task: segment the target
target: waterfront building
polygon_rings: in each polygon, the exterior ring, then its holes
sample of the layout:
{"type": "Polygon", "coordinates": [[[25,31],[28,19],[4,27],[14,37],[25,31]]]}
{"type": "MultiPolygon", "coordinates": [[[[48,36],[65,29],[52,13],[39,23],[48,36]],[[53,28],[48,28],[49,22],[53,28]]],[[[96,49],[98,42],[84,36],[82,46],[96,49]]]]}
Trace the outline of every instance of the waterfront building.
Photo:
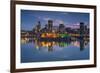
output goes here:
{"type": "Polygon", "coordinates": [[[65,32],[65,28],[64,24],[59,24],[59,33],[64,33],[65,32]]]}
{"type": "Polygon", "coordinates": [[[80,25],[80,36],[83,37],[84,35],[84,26],[85,26],[83,22],[81,22],[80,25]]]}
{"type": "Polygon", "coordinates": [[[48,26],[47,24],[48,32],[52,32],[53,22],[52,20],[48,20],[48,26]]]}

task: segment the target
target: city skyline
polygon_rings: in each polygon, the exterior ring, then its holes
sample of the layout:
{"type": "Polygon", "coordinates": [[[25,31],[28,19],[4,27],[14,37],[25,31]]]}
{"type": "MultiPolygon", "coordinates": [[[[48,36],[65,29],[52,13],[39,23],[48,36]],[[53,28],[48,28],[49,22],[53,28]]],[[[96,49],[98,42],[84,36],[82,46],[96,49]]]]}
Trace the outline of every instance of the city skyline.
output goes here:
{"type": "Polygon", "coordinates": [[[83,22],[85,23],[85,25],[89,26],[89,13],[83,13],[69,12],[62,12],[48,11],[38,11],[34,10],[36,11],[32,10],[21,10],[21,29],[24,30],[32,30],[38,23],[39,20],[41,23],[41,27],[43,28],[48,22],[48,20],[53,20],[53,25],[55,26],[59,26],[59,24],[64,24],[66,26],[78,25],[78,23],[83,22]]]}
{"type": "Polygon", "coordinates": [[[89,52],[90,44],[89,46],[90,40],[90,36],[89,19],[89,13],[83,13],[67,12],[63,12],[47,11],[43,11],[25,10],[21,10],[21,38],[21,61],[22,63],[31,62],[38,62],[53,61],[76,60],[85,60],[89,59],[89,52]],[[78,25],[78,28],[74,28],[77,27],[78,25]]]}

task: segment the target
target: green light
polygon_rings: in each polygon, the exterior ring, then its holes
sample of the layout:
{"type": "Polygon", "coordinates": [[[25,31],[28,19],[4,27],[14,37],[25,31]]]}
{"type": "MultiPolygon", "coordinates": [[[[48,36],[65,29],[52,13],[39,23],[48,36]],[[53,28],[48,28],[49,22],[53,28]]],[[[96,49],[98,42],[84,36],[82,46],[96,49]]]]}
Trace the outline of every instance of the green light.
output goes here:
{"type": "Polygon", "coordinates": [[[60,42],[59,45],[63,47],[68,46],[68,43],[62,42],[60,42]]]}
{"type": "Polygon", "coordinates": [[[68,37],[70,35],[66,34],[59,34],[59,37],[64,38],[68,37]]]}

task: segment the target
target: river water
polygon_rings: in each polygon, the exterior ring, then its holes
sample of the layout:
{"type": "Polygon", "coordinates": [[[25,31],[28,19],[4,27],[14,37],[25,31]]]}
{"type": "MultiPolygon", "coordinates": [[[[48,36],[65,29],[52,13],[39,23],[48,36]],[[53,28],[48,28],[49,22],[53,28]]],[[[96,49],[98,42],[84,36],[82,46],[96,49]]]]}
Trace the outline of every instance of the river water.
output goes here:
{"type": "Polygon", "coordinates": [[[72,41],[73,40],[63,41],[40,41],[36,39],[24,38],[25,39],[21,39],[21,63],[36,62],[40,62],[55,61],[64,61],[79,60],[88,60],[89,58],[89,50],[90,46],[89,45],[89,41],[83,40],[78,40],[76,39],[72,41]]]}

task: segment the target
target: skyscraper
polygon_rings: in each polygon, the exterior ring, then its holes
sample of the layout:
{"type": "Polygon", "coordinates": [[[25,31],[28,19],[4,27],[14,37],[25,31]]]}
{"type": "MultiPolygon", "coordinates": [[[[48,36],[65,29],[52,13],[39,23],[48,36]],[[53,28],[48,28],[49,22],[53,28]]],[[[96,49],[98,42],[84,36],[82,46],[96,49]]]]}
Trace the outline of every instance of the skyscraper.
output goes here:
{"type": "Polygon", "coordinates": [[[82,21],[80,24],[80,36],[83,37],[84,35],[84,23],[82,21]]]}
{"type": "Polygon", "coordinates": [[[64,24],[59,24],[59,32],[62,33],[65,31],[65,27],[64,24]]]}
{"type": "Polygon", "coordinates": [[[40,32],[41,26],[41,24],[39,20],[38,23],[36,26],[36,31],[39,32],[40,32]]]}
{"type": "Polygon", "coordinates": [[[52,20],[48,20],[48,31],[51,32],[52,32],[53,22],[52,20]]]}

